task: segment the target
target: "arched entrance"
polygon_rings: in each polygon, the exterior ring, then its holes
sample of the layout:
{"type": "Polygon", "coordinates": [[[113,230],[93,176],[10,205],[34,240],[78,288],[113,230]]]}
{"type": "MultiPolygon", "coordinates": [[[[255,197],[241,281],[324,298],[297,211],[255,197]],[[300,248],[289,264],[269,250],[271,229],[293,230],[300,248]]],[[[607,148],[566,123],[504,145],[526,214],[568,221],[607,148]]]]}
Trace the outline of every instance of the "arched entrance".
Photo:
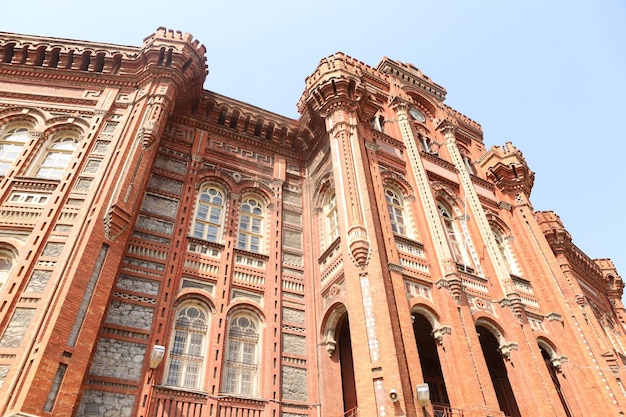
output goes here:
{"type": "Polygon", "coordinates": [[[338,347],[341,372],[342,388],[344,409],[344,413],[349,416],[358,409],[354,371],[354,366],[349,325],[348,315],[345,313],[338,324],[339,329],[338,334],[338,347]]]}
{"type": "Polygon", "coordinates": [[[413,328],[419,356],[424,382],[429,384],[430,398],[433,404],[449,406],[450,404],[446,388],[440,361],[436,341],[432,335],[433,328],[429,320],[421,314],[417,313],[413,313],[413,328]]]}
{"type": "Polygon", "coordinates": [[[501,410],[509,417],[521,417],[519,409],[508,377],[506,365],[499,349],[500,345],[499,341],[487,327],[479,325],[476,328],[483,353],[497,398],[501,410]]]}

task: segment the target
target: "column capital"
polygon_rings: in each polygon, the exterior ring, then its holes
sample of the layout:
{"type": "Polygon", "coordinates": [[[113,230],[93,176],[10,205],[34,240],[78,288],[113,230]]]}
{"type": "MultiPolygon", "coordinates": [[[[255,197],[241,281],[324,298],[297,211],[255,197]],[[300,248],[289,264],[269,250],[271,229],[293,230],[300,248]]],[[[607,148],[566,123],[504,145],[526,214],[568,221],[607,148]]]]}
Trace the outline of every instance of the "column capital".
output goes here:
{"type": "Polygon", "coordinates": [[[437,130],[441,131],[445,137],[447,141],[454,141],[455,138],[454,135],[458,127],[456,122],[451,119],[445,119],[437,126],[437,130]]]}

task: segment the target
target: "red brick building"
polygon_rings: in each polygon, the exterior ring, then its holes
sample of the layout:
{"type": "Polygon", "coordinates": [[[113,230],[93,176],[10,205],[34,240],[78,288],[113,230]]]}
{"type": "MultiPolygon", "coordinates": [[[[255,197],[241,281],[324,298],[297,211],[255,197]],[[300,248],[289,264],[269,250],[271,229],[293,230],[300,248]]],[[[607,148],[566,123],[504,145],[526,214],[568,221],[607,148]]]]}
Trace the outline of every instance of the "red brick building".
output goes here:
{"type": "Polygon", "coordinates": [[[308,78],[298,106],[301,117],[296,121],[203,89],[207,71],[204,48],[187,34],[160,29],[137,47],[0,33],[0,415],[5,416],[287,417],[392,416],[619,416],[625,411],[625,331],[622,281],[609,259],[592,260],[576,247],[556,213],[534,211],[529,198],[535,176],[512,143],[485,149],[479,124],[444,104],[446,91],[412,65],[385,58],[374,68],[340,53],[324,58],[308,78]]]}

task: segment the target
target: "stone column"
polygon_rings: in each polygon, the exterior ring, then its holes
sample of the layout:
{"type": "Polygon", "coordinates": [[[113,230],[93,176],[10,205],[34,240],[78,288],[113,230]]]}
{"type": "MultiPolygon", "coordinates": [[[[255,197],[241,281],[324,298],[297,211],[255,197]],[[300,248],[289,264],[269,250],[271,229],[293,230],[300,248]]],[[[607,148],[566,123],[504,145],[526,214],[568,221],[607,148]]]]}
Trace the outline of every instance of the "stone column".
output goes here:
{"type": "MultiPolygon", "coordinates": [[[[486,247],[497,277],[502,287],[503,294],[507,295],[515,293],[514,286],[505,262],[498,248],[484,211],[478,197],[465,163],[457,146],[454,134],[455,126],[448,121],[444,121],[439,127],[445,138],[448,151],[455,166],[469,207],[478,227],[482,239],[486,247]]],[[[477,264],[477,271],[481,270],[477,264]]]]}

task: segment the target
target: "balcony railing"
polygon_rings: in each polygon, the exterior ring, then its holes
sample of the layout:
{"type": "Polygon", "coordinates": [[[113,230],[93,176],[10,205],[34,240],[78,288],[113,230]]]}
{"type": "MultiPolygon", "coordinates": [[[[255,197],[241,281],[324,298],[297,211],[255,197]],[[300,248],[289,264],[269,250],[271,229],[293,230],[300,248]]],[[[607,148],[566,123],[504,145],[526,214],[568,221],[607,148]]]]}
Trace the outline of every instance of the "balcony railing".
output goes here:
{"type": "Polygon", "coordinates": [[[149,416],[154,417],[201,417],[206,415],[207,401],[208,397],[207,393],[187,391],[180,389],[167,387],[157,386],[154,388],[152,401],[149,416]]]}
{"type": "Polygon", "coordinates": [[[355,407],[345,412],[342,416],[343,417],[359,417],[359,411],[358,407],[355,407]]]}
{"type": "Polygon", "coordinates": [[[452,408],[445,405],[433,404],[432,406],[435,417],[464,417],[463,410],[459,409],[452,408]]]}

